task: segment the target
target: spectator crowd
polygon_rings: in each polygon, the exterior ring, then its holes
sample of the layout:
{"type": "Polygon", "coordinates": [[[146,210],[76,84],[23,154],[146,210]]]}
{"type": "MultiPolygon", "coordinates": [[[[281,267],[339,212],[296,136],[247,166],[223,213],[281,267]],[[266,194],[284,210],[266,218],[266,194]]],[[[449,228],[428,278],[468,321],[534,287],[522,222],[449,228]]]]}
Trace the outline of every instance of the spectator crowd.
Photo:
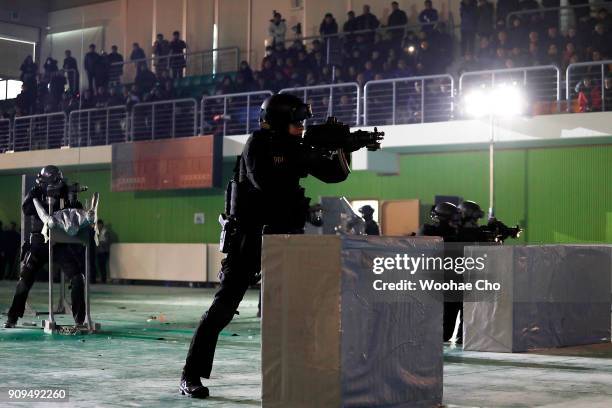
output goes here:
{"type": "Polygon", "coordinates": [[[171,41],[166,40],[162,34],[158,34],[153,46],[153,73],[145,52],[138,43],[134,43],[128,61],[134,66],[137,72],[131,85],[122,86],[122,78],[124,71],[125,61],[117,46],[113,45],[109,54],[104,51],[98,52],[95,44],[91,44],[83,59],[83,68],[85,72],[86,86],[79,89],[81,75],[77,61],[72,55],[71,50],[66,50],[63,65],[59,68],[58,61],[50,56],[46,59],[41,72],[31,56],[27,56],[20,68],[21,73],[22,89],[15,101],[14,112],[5,112],[3,116],[24,116],[36,114],[59,112],[69,112],[76,109],[88,109],[124,105],[130,106],[137,102],[171,99],[175,97],[174,80],[183,77],[186,64],[186,56],[187,44],[180,37],[180,33],[176,30],[171,41]]]}
{"type": "MultiPolygon", "coordinates": [[[[467,71],[546,65],[556,65],[563,71],[569,64],[587,61],[602,61],[612,56],[612,17],[605,7],[592,12],[587,0],[570,0],[570,4],[580,6],[573,9],[573,24],[561,32],[559,11],[537,11],[541,8],[560,6],[560,0],[460,0],[459,39],[429,0],[425,0],[417,17],[418,23],[410,25],[408,16],[394,0],[391,4],[391,12],[383,23],[365,4],[359,16],[351,10],[340,24],[330,12],[325,15],[319,26],[319,36],[310,42],[301,37],[301,26],[292,27],[297,38],[287,39],[287,25],[280,13],[275,11],[268,27],[270,39],[259,69],[253,69],[243,60],[236,75],[224,75],[217,80],[212,92],[216,95],[264,90],[277,91],[284,88],[356,81],[361,87],[370,80],[422,76],[449,73],[456,76],[467,71]]],[[[81,95],[77,89],[80,75],[77,62],[67,49],[61,70],[54,58],[47,58],[41,74],[30,56],[21,65],[23,90],[16,100],[15,115],[24,115],[121,105],[131,106],[139,102],[171,99],[181,96],[174,87],[174,79],[182,77],[185,70],[187,45],[176,30],[170,42],[160,33],[152,47],[155,62],[149,67],[145,51],[135,42],[128,60],[138,68],[133,84],[121,86],[124,58],[113,45],[110,53],[98,52],[92,43],[83,61],[87,85],[81,95]]],[[[601,103],[594,102],[608,81],[592,79],[575,84],[581,111],[596,110],[601,103]]]]}

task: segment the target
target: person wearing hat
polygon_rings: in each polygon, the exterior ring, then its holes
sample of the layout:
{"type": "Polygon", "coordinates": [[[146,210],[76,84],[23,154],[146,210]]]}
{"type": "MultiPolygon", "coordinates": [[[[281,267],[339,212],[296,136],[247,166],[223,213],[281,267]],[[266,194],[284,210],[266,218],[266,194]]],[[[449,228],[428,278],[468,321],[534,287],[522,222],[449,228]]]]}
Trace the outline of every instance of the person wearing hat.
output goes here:
{"type": "Polygon", "coordinates": [[[369,205],[365,205],[358,209],[366,223],[365,226],[365,231],[366,235],[374,235],[378,236],[380,233],[379,226],[373,218],[374,208],[369,205]]]}

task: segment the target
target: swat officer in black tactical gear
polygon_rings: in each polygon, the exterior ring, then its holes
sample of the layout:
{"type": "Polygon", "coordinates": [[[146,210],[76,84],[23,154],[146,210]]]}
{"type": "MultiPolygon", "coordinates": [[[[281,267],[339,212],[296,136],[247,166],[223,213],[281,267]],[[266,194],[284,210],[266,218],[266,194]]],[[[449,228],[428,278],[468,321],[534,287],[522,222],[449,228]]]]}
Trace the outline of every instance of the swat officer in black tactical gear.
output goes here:
{"type": "MultiPolygon", "coordinates": [[[[442,237],[445,243],[445,250],[444,257],[458,257],[462,256],[462,251],[452,245],[458,241],[458,229],[460,221],[460,213],[456,205],[449,202],[444,202],[438,204],[433,207],[430,214],[433,224],[424,224],[420,230],[418,235],[427,236],[437,236],[442,237]]],[[[443,325],[443,340],[448,341],[452,336],[454,331],[457,315],[462,307],[462,294],[455,291],[444,291],[444,298],[443,325]]],[[[451,280],[458,282],[463,282],[463,276],[452,271],[445,271],[444,276],[445,283],[451,280]]],[[[461,343],[462,329],[460,325],[457,343],[461,343]]]]}
{"type": "MultiPolygon", "coordinates": [[[[64,208],[82,208],[82,204],[76,200],[76,197],[69,194],[69,189],[59,168],[51,165],[42,168],[36,179],[36,184],[27,194],[22,204],[23,217],[28,217],[31,227],[29,240],[24,243],[21,254],[21,260],[20,277],[4,328],[15,328],[18,318],[22,317],[29,292],[34,283],[37,273],[48,261],[48,246],[42,233],[43,224],[36,211],[33,200],[38,199],[43,205],[48,206],[48,197],[52,198],[54,212],[64,208]]],[[[85,318],[83,249],[80,244],[54,244],[54,263],[60,266],[63,273],[69,278],[72,289],[72,309],[75,322],[79,325],[83,323],[85,318]]]]}
{"type": "Polygon", "coordinates": [[[465,200],[458,207],[461,219],[458,231],[458,241],[463,243],[484,242],[488,241],[487,236],[479,224],[479,220],[484,217],[484,213],[480,206],[475,201],[465,200]]]}
{"type": "MultiPolygon", "coordinates": [[[[303,234],[306,221],[316,216],[298,181],[309,174],[327,183],[337,183],[345,180],[349,173],[349,154],[362,146],[357,146],[353,149],[326,149],[314,147],[303,139],[304,121],[312,116],[310,105],[304,103],[297,97],[285,94],[278,94],[268,98],[262,105],[260,118],[261,128],[250,136],[236,165],[234,178],[230,181],[226,195],[226,208],[219,221],[223,226],[221,248],[227,255],[223,261],[220,275],[220,286],[209,309],[203,316],[192,339],[181,378],[180,393],[198,398],[206,398],[209,394],[209,389],[201,384],[201,377],[209,378],[219,333],[232,319],[248,287],[260,281],[262,234],[303,234]]],[[[331,128],[338,128],[340,124],[332,123],[331,128]]]]}
{"type": "Polygon", "coordinates": [[[476,202],[467,200],[461,203],[458,207],[461,217],[461,222],[458,231],[458,242],[469,243],[481,243],[502,244],[508,238],[518,239],[522,230],[518,225],[514,227],[509,227],[502,222],[493,217],[489,219],[486,225],[479,225],[479,220],[484,217],[484,213],[481,208],[476,202]]]}
{"type": "Polygon", "coordinates": [[[443,238],[445,242],[457,242],[457,230],[460,220],[460,215],[456,205],[449,202],[445,202],[437,204],[433,207],[430,213],[430,217],[434,224],[424,224],[417,235],[426,236],[439,236],[443,238]]]}
{"type": "Polygon", "coordinates": [[[374,210],[370,205],[365,205],[358,209],[362,215],[365,222],[365,235],[373,235],[377,236],[381,234],[380,233],[379,226],[373,218],[374,210]]]}
{"type": "MultiPolygon", "coordinates": [[[[460,216],[460,220],[457,232],[457,242],[462,243],[457,245],[456,251],[458,256],[463,256],[463,248],[467,245],[473,245],[476,243],[484,243],[489,242],[488,236],[483,227],[479,225],[479,220],[484,217],[484,212],[478,204],[474,201],[466,200],[459,204],[458,209],[460,216]]],[[[447,323],[445,316],[445,340],[449,338],[447,336],[452,336],[452,329],[449,327],[455,325],[455,320],[450,321],[452,315],[456,317],[457,312],[462,311],[463,307],[463,293],[455,293],[457,302],[450,302],[445,305],[445,314],[448,310],[449,315],[447,323]]],[[[462,343],[462,330],[463,316],[461,316],[459,324],[457,340],[458,345],[462,343]]]]}

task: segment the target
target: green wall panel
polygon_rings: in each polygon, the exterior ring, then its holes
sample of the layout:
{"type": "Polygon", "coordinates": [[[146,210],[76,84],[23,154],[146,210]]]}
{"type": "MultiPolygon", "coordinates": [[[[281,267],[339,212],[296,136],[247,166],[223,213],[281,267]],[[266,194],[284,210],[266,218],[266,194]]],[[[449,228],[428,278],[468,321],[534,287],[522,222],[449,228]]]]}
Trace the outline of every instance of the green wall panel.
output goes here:
{"type": "Polygon", "coordinates": [[[20,209],[21,187],[21,178],[18,176],[0,176],[0,219],[5,225],[12,221],[16,222],[19,226],[20,218],[20,209]]]}
{"type": "MultiPolygon", "coordinates": [[[[543,243],[584,242],[612,242],[612,145],[517,149],[497,151],[495,164],[496,198],[496,215],[509,224],[520,223],[526,230],[519,242],[543,243]]],[[[110,193],[110,170],[83,171],[67,173],[69,179],[77,180],[101,193],[100,217],[110,224],[121,242],[216,242],[219,233],[217,217],[223,206],[223,189],[127,193],[110,193]],[[195,212],[205,212],[205,224],[196,226],[192,221],[195,212]]],[[[465,151],[437,153],[409,154],[400,156],[400,175],[381,176],[368,172],[356,172],[344,183],[333,185],[325,184],[313,178],[306,179],[303,183],[310,197],[343,195],[350,199],[376,198],[385,199],[419,198],[426,209],[436,194],[457,195],[480,202],[484,208],[488,206],[488,151],[465,151]]],[[[0,176],[0,220],[6,221],[19,218],[20,176],[0,176]]],[[[224,184],[231,175],[232,162],[224,166],[224,184]]]]}
{"type": "Polygon", "coordinates": [[[535,242],[611,242],[612,231],[607,221],[612,213],[612,146],[602,146],[597,148],[589,147],[578,147],[569,149],[534,149],[530,151],[527,165],[529,177],[528,190],[528,214],[533,226],[528,239],[535,242]]]}

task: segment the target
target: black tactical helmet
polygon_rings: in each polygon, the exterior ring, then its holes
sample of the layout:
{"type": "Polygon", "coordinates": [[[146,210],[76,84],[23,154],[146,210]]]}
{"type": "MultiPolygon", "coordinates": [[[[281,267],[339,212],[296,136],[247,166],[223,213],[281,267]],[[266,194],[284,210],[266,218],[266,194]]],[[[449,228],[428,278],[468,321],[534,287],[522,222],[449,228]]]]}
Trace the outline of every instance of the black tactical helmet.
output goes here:
{"type": "Polygon", "coordinates": [[[362,214],[365,215],[373,215],[374,211],[374,208],[369,205],[365,205],[358,209],[358,211],[362,214]]]}
{"type": "Polygon", "coordinates": [[[483,217],[484,217],[484,213],[481,208],[476,202],[467,200],[462,202],[458,207],[460,213],[463,220],[468,220],[477,221],[483,217]]]}
{"type": "Polygon", "coordinates": [[[460,218],[460,214],[457,206],[449,202],[445,202],[435,205],[432,209],[430,215],[431,219],[437,222],[448,223],[450,224],[458,222],[460,218]]]}
{"type": "Polygon", "coordinates": [[[52,165],[48,165],[43,167],[37,175],[36,182],[37,185],[45,187],[51,185],[55,185],[63,181],[63,174],[60,169],[56,166],[52,165]]]}
{"type": "Polygon", "coordinates": [[[299,98],[295,96],[287,94],[276,94],[266,99],[261,106],[260,117],[260,123],[268,125],[272,129],[283,131],[287,130],[289,124],[297,124],[302,122],[307,119],[312,117],[312,112],[310,104],[306,104],[299,98]]]}

